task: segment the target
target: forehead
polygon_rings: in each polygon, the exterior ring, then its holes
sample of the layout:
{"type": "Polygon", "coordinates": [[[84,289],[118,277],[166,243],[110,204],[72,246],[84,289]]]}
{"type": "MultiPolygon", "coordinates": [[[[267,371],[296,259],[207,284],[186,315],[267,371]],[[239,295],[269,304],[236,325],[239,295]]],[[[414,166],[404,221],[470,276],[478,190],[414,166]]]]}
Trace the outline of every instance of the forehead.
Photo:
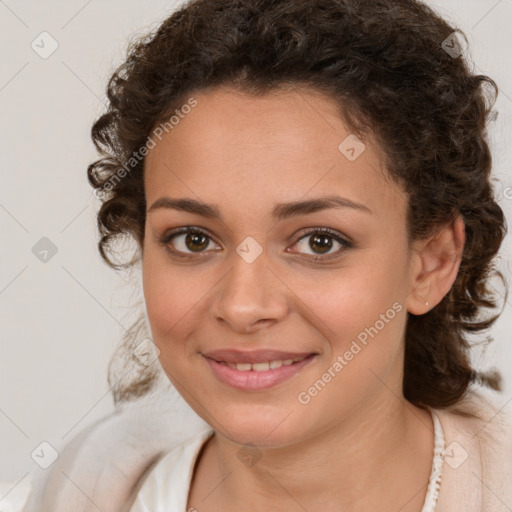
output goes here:
{"type": "Polygon", "coordinates": [[[198,104],[179,120],[147,154],[145,169],[145,191],[148,205],[162,195],[194,197],[207,202],[226,202],[234,207],[251,204],[254,212],[259,206],[266,211],[275,203],[336,193],[370,206],[374,210],[404,209],[397,201],[405,199],[397,186],[384,178],[381,153],[372,141],[366,139],[364,145],[356,139],[339,115],[337,105],[328,97],[311,89],[299,88],[276,92],[263,96],[255,96],[222,87],[218,87],[192,95],[198,104]]]}

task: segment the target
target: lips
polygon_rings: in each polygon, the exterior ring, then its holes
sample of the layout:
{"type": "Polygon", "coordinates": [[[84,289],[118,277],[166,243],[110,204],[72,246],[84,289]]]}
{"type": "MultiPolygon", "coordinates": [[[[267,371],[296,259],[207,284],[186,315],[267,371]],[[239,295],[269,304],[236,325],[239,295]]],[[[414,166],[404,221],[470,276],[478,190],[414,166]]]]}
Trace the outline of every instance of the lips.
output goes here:
{"type": "Polygon", "coordinates": [[[234,388],[245,391],[263,391],[279,384],[295,376],[317,359],[317,353],[301,352],[281,352],[273,350],[246,351],[230,350],[219,350],[201,354],[205,361],[211,369],[216,378],[222,383],[234,388]]]}

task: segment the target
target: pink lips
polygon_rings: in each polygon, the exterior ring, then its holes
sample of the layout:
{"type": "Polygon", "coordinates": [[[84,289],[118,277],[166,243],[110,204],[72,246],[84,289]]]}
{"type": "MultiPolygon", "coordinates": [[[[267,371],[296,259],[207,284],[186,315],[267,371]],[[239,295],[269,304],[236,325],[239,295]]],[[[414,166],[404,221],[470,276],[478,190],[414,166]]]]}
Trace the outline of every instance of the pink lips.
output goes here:
{"type": "Polygon", "coordinates": [[[202,354],[216,376],[221,382],[238,389],[249,391],[256,391],[270,388],[290,378],[315,359],[316,354],[309,352],[284,352],[272,350],[243,351],[235,350],[217,350],[202,354]],[[286,360],[305,358],[289,365],[263,371],[249,370],[245,371],[230,367],[227,363],[235,364],[252,363],[260,363],[278,360],[285,361],[286,360]]]}

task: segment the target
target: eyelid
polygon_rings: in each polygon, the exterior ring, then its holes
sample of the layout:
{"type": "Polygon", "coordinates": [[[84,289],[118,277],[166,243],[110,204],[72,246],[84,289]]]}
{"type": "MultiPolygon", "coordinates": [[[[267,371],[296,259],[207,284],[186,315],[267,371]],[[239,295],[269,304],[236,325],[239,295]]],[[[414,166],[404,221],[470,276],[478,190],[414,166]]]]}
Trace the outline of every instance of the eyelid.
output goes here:
{"type": "Polygon", "coordinates": [[[331,228],[319,226],[311,226],[313,227],[304,228],[300,230],[298,235],[297,241],[309,235],[317,233],[325,233],[331,236],[336,239],[340,239],[340,243],[344,243],[348,245],[353,245],[353,243],[349,237],[338,231],[331,228]]]}
{"type": "Polygon", "coordinates": [[[180,234],[192,232],[202,234],[208,237],[215,241],[215,237],[210,234],[208,230],[205,229],[198,226],[192,225],[187,225],[189,226],[184,226],[172,229],[167,231],[160,237],[164,240],[166,239],[170,239],[175,236],[180,234]]]}

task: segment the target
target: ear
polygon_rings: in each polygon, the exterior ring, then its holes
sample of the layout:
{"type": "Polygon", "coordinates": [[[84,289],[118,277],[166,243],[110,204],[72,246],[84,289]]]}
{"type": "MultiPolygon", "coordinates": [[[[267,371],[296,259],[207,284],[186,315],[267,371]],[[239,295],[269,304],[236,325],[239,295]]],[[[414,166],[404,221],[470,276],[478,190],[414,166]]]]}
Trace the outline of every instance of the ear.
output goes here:
{"type": "Polygon", "coordinates": [[[426,239],[415,242],[412,249],[412,255],[410,287],[411,291],[406,299],[406,307],[409,312],[416,315],[421,315],[426,313],[441,301],[450,290],[457,276],[465,242],[465,226],[460,214],[452,223],[442,227],[433,235],[426,239]]]}

